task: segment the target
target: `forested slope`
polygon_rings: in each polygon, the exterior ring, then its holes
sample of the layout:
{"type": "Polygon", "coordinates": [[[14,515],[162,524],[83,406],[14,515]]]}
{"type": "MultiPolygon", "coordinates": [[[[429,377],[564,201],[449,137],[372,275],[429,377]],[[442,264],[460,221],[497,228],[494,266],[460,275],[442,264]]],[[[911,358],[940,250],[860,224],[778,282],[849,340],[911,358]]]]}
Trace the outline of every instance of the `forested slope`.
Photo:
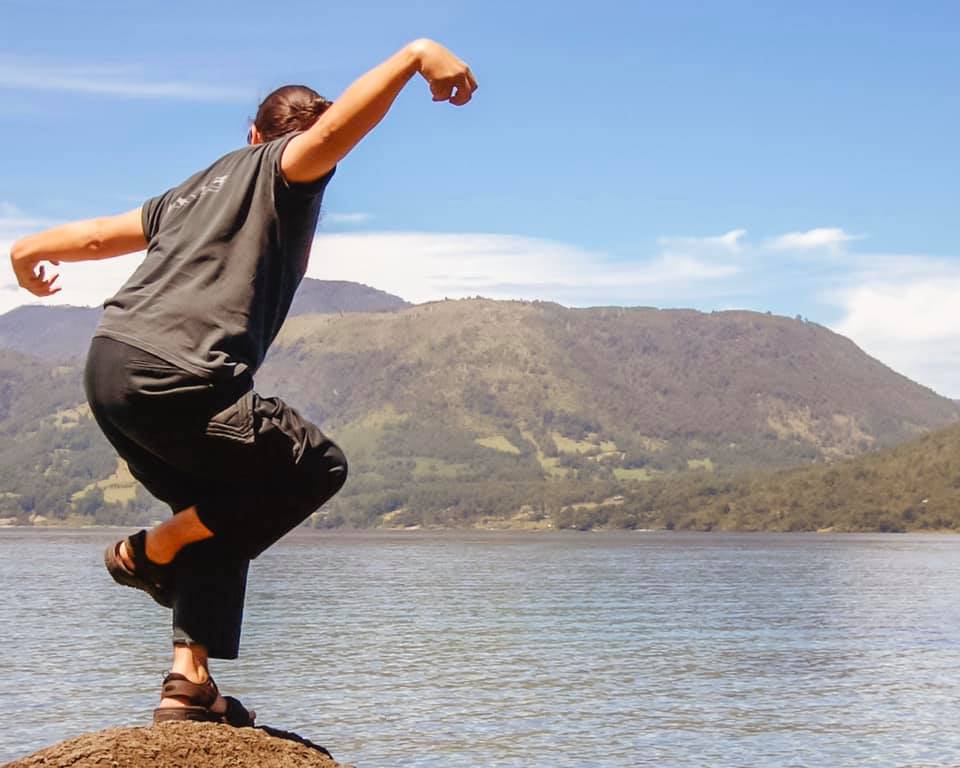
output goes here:
{"type": "MultiPolygon", "coordinates": [[[[695,485],[704,477],[721,484],[705,494],[715,496],[759,482],[751,472],[838,461],[900,443],[958,420],[958,405],[888,369],[841,336],[813,323],[756,313],[607,308],[576,310],[553,304],[480,300],[449,301],[403,308],[403,301],[360,286],[354,297],[394,312],[305,314],[290,317],[256,381],[259,392],[280,395],[315,419],[343,446],[350,460],[351,476],[342,493],[312,521],[318,525],[463,525],[498,519],[533,525],[778,526],[777,519],[731,502],[721,522],[695,485]]],[[[82,402],[79,355],[55,363],[0,349],[0,435],[0,516],[25,520],[38,513],[55,520],[80,513],[104,521],[158,514],[117,466],[82,402]]],[[[326,298],[342,305],[344,287],[336,285],[326,298]]],[[[42,321],[34,321],[32,333],[42,333],[42,321]]]]}

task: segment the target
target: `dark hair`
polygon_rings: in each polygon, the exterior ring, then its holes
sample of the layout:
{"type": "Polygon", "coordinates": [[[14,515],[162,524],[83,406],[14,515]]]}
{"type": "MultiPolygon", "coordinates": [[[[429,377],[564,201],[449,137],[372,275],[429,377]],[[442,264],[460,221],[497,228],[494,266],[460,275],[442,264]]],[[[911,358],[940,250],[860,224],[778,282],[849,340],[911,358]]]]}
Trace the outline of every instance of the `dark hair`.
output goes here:
{"type": "Polygon", "coordinates": [[[274,140],[294,131],[305,130],[314,124],[332,103],[307,86],[299,85],[286,85],[277,89],[264,98],[258,108],[254,124],[266,142],[274,140]]]}

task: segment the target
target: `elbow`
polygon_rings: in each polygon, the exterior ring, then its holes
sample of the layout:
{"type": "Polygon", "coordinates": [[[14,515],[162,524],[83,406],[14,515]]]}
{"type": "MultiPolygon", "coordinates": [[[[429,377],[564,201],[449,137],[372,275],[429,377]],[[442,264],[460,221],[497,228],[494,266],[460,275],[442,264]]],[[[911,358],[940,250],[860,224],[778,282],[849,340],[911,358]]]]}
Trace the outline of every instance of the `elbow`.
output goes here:
{"type": "Polygon", "coordinates": [[[82,250],[87,254],[88,258],[94,259],[98,257],[103,250],[106,239],[106,224],[105,220],[99,219],[94,219],[89,223],[88,231],[84,233],[82,240],[82,250]]]}

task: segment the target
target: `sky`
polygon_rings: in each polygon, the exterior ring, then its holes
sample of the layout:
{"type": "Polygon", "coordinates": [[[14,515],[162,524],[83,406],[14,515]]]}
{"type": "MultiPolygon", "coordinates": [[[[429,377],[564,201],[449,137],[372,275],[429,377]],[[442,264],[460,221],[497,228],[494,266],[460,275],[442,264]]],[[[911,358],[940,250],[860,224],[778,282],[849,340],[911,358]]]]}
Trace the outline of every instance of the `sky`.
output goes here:
{"type": "MultiPolygon", "coordinates": [[[[960,399],[960,247],[958,206],[960,93],[960,4],[952,2],[709,2],[504,2],[246,2],[0,0],[0,138],[5,148],[0,177],[0,252],[27,233],[62,222],[132,210],[242,144],[259,100],[280,84],[302,81],[333,100],[353,79],[417,37],[433,37],[469,63],[480,85],[470,105],[433,104],[424,80],[411,80],[382,124],[342,161],[327,194],[308,274],[314,278],[358,281],[417,302],[467,296],[553,300],[569,306],[613,305],[755,310],[810,319],[851,338],[869,354],[941,394],[960,399]]],[[[96,305],[115,291],[143,257],[139,254],[102,262],[62,265],[60,303],[96,305]]],[[[0,271],[0,312],[37,300],[17,286],[8,267],[0,271]]]]}

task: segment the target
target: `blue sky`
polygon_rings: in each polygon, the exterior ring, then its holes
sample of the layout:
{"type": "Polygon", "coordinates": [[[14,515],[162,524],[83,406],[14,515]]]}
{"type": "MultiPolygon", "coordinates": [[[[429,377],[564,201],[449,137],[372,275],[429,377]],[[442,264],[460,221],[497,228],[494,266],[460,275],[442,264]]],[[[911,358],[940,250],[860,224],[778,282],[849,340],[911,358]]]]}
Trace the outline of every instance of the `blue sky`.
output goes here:
{"type": "MultiPolygon", "coordinates": [[[[0,0],[0,137],[7,148],[0,178],[0,247],[44,224],[132,209],[240,144],[259,98],[285,82],[306,82],[333,99],[352,79],[416,36],[438,38],[470,63],[481,85],[473,102],[461,109],[431,103],[425,83],[412,81],[382,126],[343,162],[330,190],[309,273],[314,277],[358,280],[417,301],[465,295],[552,299],[571,305],[611,304],[753,309],[807,317],[850,336],[872,355],[945,395],[960,396],[960,245],[957,234],[960,55],[955,44],[960,8],[956,3],[606,2],[571,4],[541,2],[264,3],[0,0]]],[[[94,304],[114,289],[135,264],[136,256],[107,264],[67,265],[59,301],[94,304]]],[[[11,276],[0,277],[0,312],[33,298],[10,289],[11,276]]]]}

